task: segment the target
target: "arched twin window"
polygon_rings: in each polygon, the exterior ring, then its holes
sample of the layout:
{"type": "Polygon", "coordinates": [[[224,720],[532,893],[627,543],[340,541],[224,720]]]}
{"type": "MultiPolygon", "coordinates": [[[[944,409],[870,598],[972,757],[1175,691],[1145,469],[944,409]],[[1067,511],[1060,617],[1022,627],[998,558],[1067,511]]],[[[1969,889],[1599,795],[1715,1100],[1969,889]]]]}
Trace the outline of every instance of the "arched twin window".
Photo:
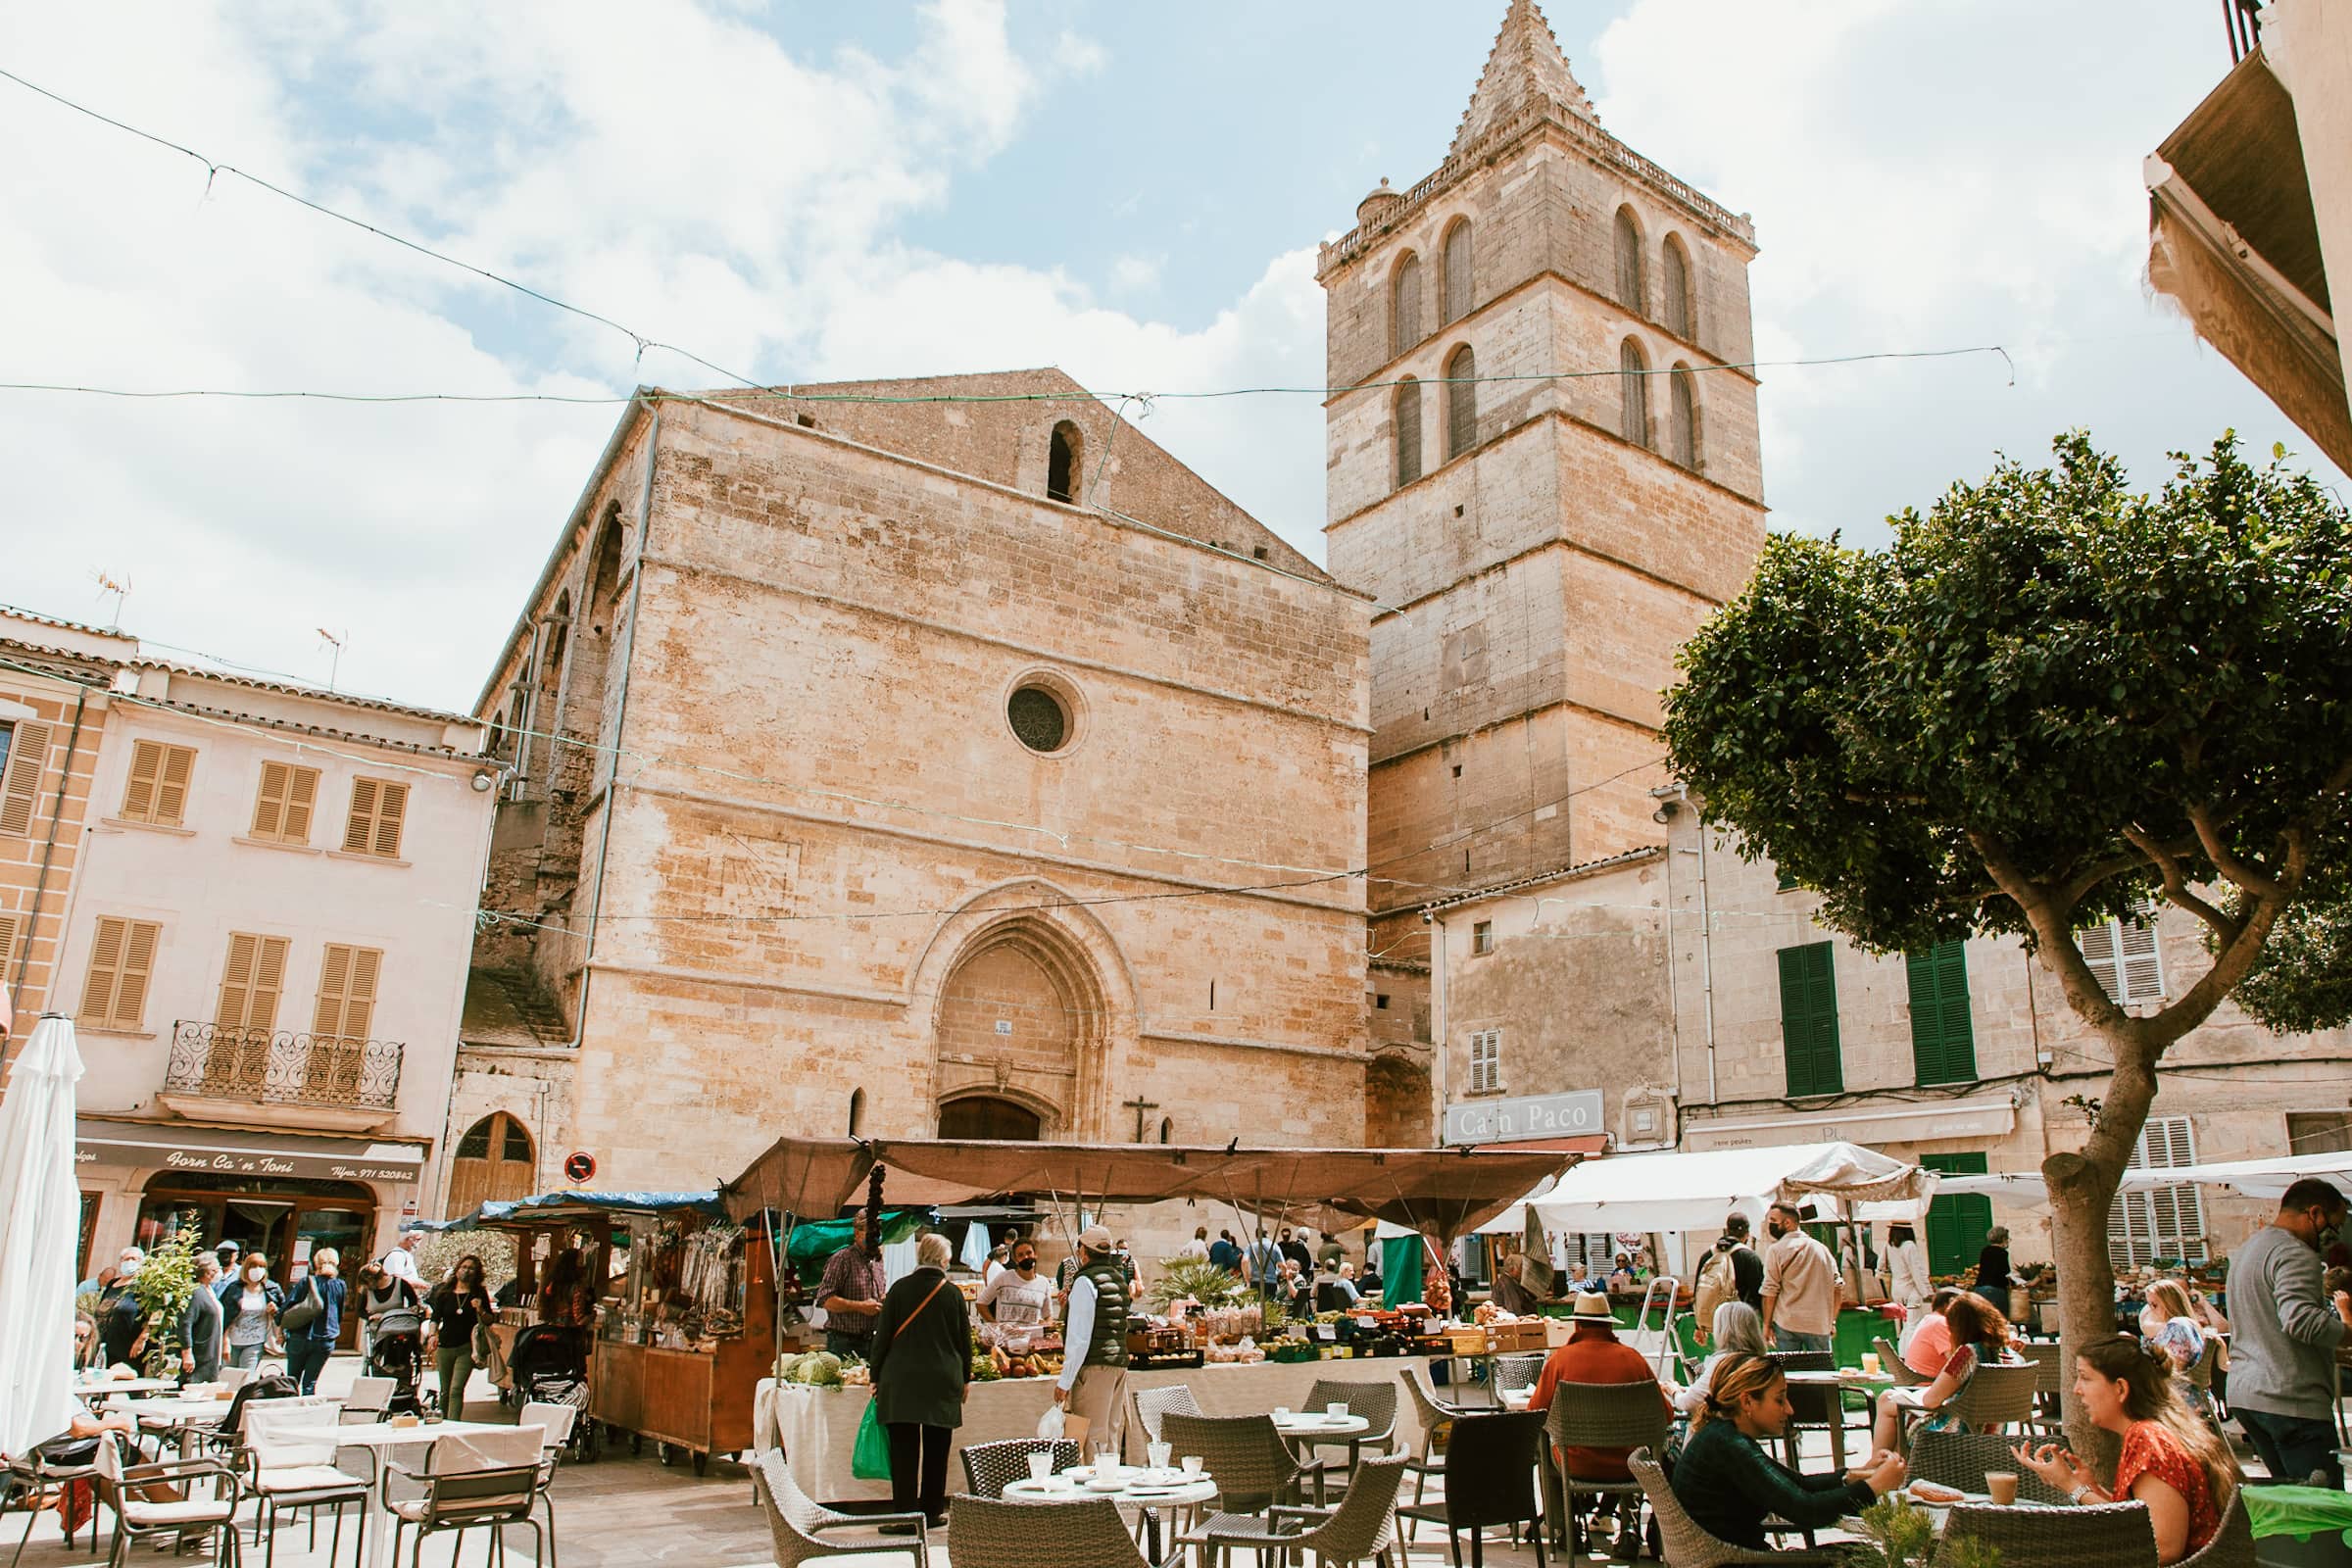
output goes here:
{"type": "Polygon", "coordinates": [[[1448,324],[1469,315],[1472,303],[1473,258],[1471,223],[1466,219],[1458,220],[1446,232],[1443,251],[1443,305],[1440,325],[1448,324]]]}
{"type": "Polygon", "coordinates": [[[1681,466],[1693,470],[1698,467],[1699,434],[1692,374],[1688,366],[1678,364],[1670,374],[1672,432],[1672,458],[1681,466]]]}
{"type": "Polygon", "coordinates": [[[1404,377],[1395,390],[1394,425],[1396,448],[1396,485],[1399,489],[1417,480],[1422,474],[1422,454],[1421,384],[1413,377],[1404,377]]]}
{"type": "Polygon", "coordinates": [[[1466,344],[1456,349],[1446,362],[1447,394],[1446,448],[1448,460],[1466,454],[1476,444],[1477,387],[1477,369],[1472,348],[1466,344]]]}
{"type": "Polygon", "coordinates": [[[1637,341],[1629,338],[1622,343],[1620,360],[1621,405],[1621,432],[1625,439],[1638,445],[1654,449],[1650,428],[1647,396],[1648,375],[1645,357],[1637,341]]]}
{"type": "Polygon", "coordinates": [[[1422,295],[1421,267],[1416,255],[1408,252],[1398,264],[1392,280],[1392,357],[1402,354],[1419,344],[1425,335],[1422,326],[1422,295]]]}
{"type": "Polygon", "coordinates": [[[1614,230],[1615,291],[1618,303],[1638,316],[1645,315],[1645,284],[1642,235],[1639,224],[1630,208],[1621,207],[1616,215],[1614,230]]]}
{"type": "Polygon", "coordinates": [[[1690,258],[1678,238],[1669,235],[1664,244],[1662,271],[1664,315],[1662,324],[1671,332],[1687,341],[1695,339],[1690,258]]]}

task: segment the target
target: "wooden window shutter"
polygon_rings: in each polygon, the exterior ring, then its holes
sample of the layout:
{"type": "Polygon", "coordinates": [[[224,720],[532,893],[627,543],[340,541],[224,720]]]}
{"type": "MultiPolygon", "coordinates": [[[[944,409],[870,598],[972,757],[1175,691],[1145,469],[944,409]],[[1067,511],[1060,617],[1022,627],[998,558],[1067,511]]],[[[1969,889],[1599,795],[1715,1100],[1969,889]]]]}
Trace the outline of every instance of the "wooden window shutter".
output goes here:
{"type": "Polygon", "coordinates": [[[1448,323],[1469,315],[1473,293],[1473,250],[1471,224],[1465,220],[1457,223],[1446,233],[1444,250],[1444,271],[1445,309],[1441,324],[1448,323]]]}
{"type": "Polygon", "coordinates": [[[1456,351],[1447,364],[1447,450],[1449,459],[1467,453],[1477,444],[1477,365],[1472,349],[1465,345],[1456,351]]]}
{"type": "Polygon", "coordinates": [[[318,770],[281,762],[266,761],[263,765],[251,835],[257,839],[296,844],[307,843],[318,775],[318,770]]]}
{"type": "Polygon", "coordinates": [[[10,961],[13,956],[18,931],[18,918],[14,915],[0,915],[0,974],[5,974],[10,967],[10,961]]]}
{"type": "Polygon", "coordinates": [[[38,809],[42,779],[51,738],[51,726],[43,722],[21,721],[15,724],[9,738],[4,774],[0,774],[0,836],[27,836],[38,809]]]}
{"type": "Polygon", "coordinates": [[[195,754],[192,748],[169,746],[162,749],[165,754],[156,791],[154,821],[166,825],[182,825],[195,754]]]}
{"type": "Polygon", "coordinates": [[[122,819],[164,826],[180,826],[183,820],[195,755],[194,749],[143,740],[134,743],[132,763],[122,808],[122,819]]]}
{"type": "Polygon", "coordinates": [[[1941,944],[1928,953],[1910,955],[1907,960],[1916,1083],[1923,1086],[1971,1082],[1977,1078],[1965,958],[1965,943],[1957,941],[1941,944]]]}
{"type": "Polygon", "coordinates": [[[232,932],[215,1021],[219,1028],[267,1033],[273,1028],[289,944],[286,939],[232,932]]]}
{"type": "Polygon", "coordinates": [[[2133,918],[2118,921],[2116,934],[2121,977],[2121,1001],[2134,1003],[2162,1001],[2164,992],[2153,903],[2143,896],[2132,900],[2133,918]]]}
{"type": "Polygon", "coordinates": [[[362,777],[354,779],[347,827],[342,847],[347,853],[368,853],[372,836],[377,798],[377,780],[362,777]]]}
{"type": "Polygon", "coordinates": [[[365,1039],[371,1025],[372,1008],[382,955],[380,951],[331,944],[325,948],[312,1030],[314,1036],[365,1039]]]}
{"type": "Polygon", "coordinates": [[[1400,488],[1417,480],[1422,472],[1421,386],[1417,380],[1407,376],[1396,388],[1395,436],[1396,447],[1396,484],[1400,488]]]}
{"type": "Polygon", "coordinates": [[[1824,942],[1779,950],[1779,962],[1788,1093],[1791,1098],[1842,1092],[1842,1073],[1832,945],[1824,942]]]}
{"type": "Polygon", "coordinates": [[[2109,918],[2076,932],[2080,951],[2091,972],[2112,1002],[2121,1000],[2117,962],[2117,922],[2109,918]]]}
{"type": "Polygon", "coordinates": [[[152,741],[139,741],[134,743],[132,763],[122,808],[122,818],[133,821],[150,821],[154,810],[157,782],[162,769],[162,746],[152,741]]]}
{"type": "Polygon", "coordinates": [[[159,924],[103,916],[97,922],[77,1021],[87,1028],[137,1029],[141,1023],[160,929],[159,924]]]}
{"type": "Polygon", "coordinates": [[[379,784],[377,817],[370,853],[389,858],[398,858],[408,790],[407,784],[384,782],[379,784]]]}

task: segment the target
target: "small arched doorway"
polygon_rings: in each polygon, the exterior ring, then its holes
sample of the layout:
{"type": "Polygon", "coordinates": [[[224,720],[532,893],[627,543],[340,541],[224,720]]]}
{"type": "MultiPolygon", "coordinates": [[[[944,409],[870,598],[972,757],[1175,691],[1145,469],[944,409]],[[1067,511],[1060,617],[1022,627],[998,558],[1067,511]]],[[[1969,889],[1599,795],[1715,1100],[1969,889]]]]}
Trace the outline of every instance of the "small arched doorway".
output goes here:
{"type": "Polygon", "coordinates": [[[1049,499],[1066,503],[1073,502],[1082,479],[1083,437],[1074,421],[1063,420],[1054,426],[1050,435],[1047,494],[1049,499]]]}
{"type": "Polygon", "coordinates": [[[995,1096],[973,1095],[950,1101],[940,1107],[938,1136],[943,1139],[1009,1141],[1038,1141],[1042,1131],[1042,1121],[1037,1112],[1016,1102],[995,1096]]]}
{"type": "Polygon", "coordinates": [[[536,1162],[531,1135],[515,1117],[500,1111],[475,1122],[460,1140],[452,1167],[445,1212],[453,1217],[471,1212],[483,1202],[506,1200],[532,1195],[536,1180],[536,1162]]]}

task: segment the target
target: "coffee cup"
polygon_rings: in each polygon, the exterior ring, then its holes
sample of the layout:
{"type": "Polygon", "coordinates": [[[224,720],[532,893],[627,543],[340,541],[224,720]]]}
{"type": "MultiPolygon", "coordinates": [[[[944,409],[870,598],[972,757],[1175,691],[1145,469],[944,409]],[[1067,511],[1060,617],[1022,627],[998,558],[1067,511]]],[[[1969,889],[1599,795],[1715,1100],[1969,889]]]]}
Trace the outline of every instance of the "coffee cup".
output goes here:
{"type": "Polygon", "coordinates": [[[1985,1481],[1988,1494],[1993,1503],[2004,1506],[2012,1505],[2016,1501],[2020,1477],[2014,1472],[1987,1471],[1985,1475],[1985,1481]]]}
{"type": "Polygon", "coordinates": [[[1203,1457],[1197,1455],[1186,1455],[1180,1461],[1184,1474],[1189,1478],[1200,1476],[1203,1466],[1203,1457]]]}
{"type": "Polygon", "coordinates": [[[1036,1482],[1044,1482],[1051,1476],[1054,1456],[1051,1451],[1042,1450],[1030,1453],[1026,1458],[1031,1479],[1036,1482]]]}
{"type": "Polygon", "coordinates": [[[1348,1406],[1345,1400],[1328,1402],[1326,1408],[1326,1415],[1335,1420],[1346,1418],[1349,1413],[1348,1406]]]}
{"type": "Polygon", "coordinates": [[[1275,1406],[1271,1413],[1274,1420],[1280,1422],[1289,1418],[1292,1413],[1291,1408],[1287,1406],[1275,1406]]]}

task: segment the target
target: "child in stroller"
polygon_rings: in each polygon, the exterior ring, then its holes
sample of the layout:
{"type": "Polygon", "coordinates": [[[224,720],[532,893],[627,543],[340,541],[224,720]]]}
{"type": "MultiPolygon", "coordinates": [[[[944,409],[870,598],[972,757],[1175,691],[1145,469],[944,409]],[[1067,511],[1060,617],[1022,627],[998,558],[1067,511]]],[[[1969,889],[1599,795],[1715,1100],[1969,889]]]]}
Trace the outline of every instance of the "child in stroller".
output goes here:
{"type": "Polygon", "coordinates": [[[423,1312],[415,1308],[402,1306],[385,1311],[372,1320],[368,1364],[370,1375],[392,1379],[395,1386],[386,1414],[424,1414],[435,1396],[419,1389],[418,1378],[422,1363],[423,1312]]]}
{"type": "Polygon", "coordinates": [[[589,1394],[584,1331],[570,1326],[540,1324],[524,1328],[515,1338],[509,1359],[511,1392],[516,1403],[544,1402],[567,1404],[582,1413],[574,1421],[570,1443],[578,1459],[595,1458],[594,1422],[585,1417],[589,1394]]]}

